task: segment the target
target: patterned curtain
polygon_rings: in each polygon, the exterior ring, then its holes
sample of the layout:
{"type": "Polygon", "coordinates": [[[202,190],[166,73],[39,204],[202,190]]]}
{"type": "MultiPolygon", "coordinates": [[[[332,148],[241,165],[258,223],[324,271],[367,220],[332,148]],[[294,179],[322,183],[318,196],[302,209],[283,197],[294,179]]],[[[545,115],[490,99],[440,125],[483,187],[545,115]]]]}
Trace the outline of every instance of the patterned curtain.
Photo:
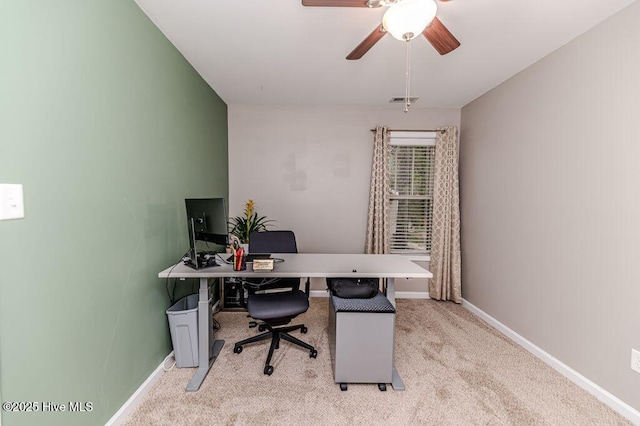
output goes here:
{"type": "Polygon", "coordinates": [[[387,166],[389,151],[389,133],[388,128],[379,126],[375,129],[372,171],[371,175],[370,192],[367,223],[367,230],[365,244],[365,253],[370,254],[384,254],[389,253],[390,249],[389,232],[389,219],[388,215],[389,205],[387,194],[389,185],[388,166],[387,166]]]}
{"type": "Polygon", "coordinates": [[[432,245],[430,257],[430,266],[433,276],[429,284],[429,297],[438,300],[451,300],[457,303],[462,303],[461,288],[460,219],[459,195],[458,158],[458,131],[456,127],[450,126],[437,129],[435,160],[432,245]]]}

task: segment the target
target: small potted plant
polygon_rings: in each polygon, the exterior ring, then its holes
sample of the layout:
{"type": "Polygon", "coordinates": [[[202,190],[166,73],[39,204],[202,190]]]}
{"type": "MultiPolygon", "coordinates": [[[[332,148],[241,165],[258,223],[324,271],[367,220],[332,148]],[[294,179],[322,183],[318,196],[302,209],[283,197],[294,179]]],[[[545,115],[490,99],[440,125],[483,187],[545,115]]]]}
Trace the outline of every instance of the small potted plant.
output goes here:
{"type": "Polygon", "coordinates": [[[267,220],[265,216],[258,216],[258,215],[255,209],[255,205],[253,200],[248,200],[245,205],[244,214],[243,216],[236,216],[230,220],[231,229],[230,233],[236,236],[241,244],[249,244],[249,237],[252,232],[261,231],[266,231],[269,224],[273,220],[267,220]]]}

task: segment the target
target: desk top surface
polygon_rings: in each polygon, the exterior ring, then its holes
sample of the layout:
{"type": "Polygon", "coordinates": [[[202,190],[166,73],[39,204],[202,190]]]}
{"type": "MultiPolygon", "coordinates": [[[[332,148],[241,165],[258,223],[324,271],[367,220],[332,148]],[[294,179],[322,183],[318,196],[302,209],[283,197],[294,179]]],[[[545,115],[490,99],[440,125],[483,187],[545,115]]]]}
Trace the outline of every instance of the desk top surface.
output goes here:
{"type": "Polygon", "coordinates": [[[272,258],[284,260],[275,262],[273,271],[263,271],[255,272],[251,270],[251,263],[247,264],[247,271],[233,271],[231,264],[204,268],[196,270],[181,263],[172,266],[157,274],[161,278],[255,277],[277,277],[281,278],[294,277],[364,277],[387,278],[432,278],[432,273],[406,258],[400,255],[352,254],[272,254],[272,258]]]}

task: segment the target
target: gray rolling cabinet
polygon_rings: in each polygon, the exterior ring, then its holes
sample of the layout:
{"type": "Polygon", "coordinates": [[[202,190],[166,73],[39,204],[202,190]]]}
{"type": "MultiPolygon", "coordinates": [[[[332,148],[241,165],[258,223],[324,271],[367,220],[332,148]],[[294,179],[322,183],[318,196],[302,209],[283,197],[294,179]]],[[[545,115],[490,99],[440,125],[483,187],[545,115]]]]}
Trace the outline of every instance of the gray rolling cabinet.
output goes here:
{"type": "Polygon", "coordinates": [[[343,299],[330,294],[329,313],[329,341],[335,382],[340,384],[341,390],[346,391],[348,383],[377,383],[381,391],[386,390],[386,384],[392,382],[393,368],[395,309],[391,303],[381,292],[372,298],[366,299],[343,299]]]}

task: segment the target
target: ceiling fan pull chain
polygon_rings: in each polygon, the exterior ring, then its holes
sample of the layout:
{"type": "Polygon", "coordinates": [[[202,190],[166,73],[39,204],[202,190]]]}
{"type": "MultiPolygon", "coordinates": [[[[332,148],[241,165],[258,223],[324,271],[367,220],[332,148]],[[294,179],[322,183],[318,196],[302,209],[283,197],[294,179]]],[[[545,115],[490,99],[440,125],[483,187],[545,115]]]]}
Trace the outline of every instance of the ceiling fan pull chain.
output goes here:
{"type": "Polygon", "coordinates": [[[407,113],[410,105],[410,73],[411,51],[410,38],[406,39],[407,48],[406,75],[405,74],[406,79],[405,84],[405,105],[404,112],[407,113]]]}

